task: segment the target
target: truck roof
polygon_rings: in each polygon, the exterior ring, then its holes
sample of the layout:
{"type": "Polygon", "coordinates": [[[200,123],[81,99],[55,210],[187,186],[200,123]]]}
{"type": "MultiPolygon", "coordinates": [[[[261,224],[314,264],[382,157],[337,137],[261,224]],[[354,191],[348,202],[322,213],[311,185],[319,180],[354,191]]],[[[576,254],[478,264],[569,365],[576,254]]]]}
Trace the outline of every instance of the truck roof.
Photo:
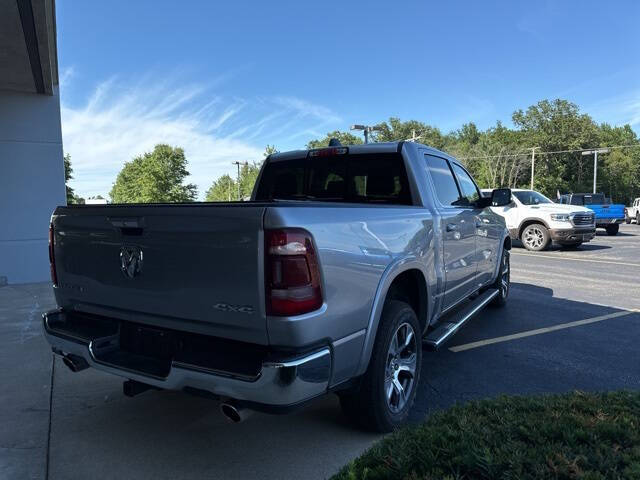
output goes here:
{"type": "MultiPolygon", "coordinates": [[[[389,153],[398,152],[400,148],[422,149],[432,154],[445,157],[458,163],[461,163],[456,158],[446,153],[427,145],[409,141],[396,141],[394,142],[377,142],[366,144],[340,145],[348,148],[350,154],[381,153],[389,153]]],[[[309,151],[317,149],[301,149],[271,154],[268,158],[271,161],[275,161],[291,159],[303,158],[307,157],[309,151]]],[[[324,146],[318,148],[336,148],[334,147],[324,146]]]]}

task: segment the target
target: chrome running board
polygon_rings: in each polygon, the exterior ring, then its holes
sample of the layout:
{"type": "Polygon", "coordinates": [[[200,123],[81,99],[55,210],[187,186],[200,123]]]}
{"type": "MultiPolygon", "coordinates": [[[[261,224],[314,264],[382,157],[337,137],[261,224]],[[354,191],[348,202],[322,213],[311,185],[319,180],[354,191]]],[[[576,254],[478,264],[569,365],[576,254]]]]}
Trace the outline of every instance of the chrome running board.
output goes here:
{"type": "Polygon", "coordinates": [[[495,289],[488,289],[476,298],[467,306],[457,313],[452,316],[452,318],[439,325],[427,335],[423,339],[423,346],[430,350],[437,350],[449,339],[469,320],[499,294],[499,290],[495,289]]]}

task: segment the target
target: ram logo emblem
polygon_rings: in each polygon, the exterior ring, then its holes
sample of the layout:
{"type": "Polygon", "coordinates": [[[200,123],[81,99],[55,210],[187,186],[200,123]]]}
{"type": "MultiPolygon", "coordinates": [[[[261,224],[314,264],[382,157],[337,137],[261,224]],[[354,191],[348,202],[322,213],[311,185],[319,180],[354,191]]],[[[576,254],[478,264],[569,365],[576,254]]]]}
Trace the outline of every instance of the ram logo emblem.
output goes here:
{"type": "Polygon", "coordinates": [[[120,258],[121,270],[126,278],[133,279],[141,273],[143,262],[143,253],[140,247],[134,246],[122,246],[120,250],[120,258]]]}

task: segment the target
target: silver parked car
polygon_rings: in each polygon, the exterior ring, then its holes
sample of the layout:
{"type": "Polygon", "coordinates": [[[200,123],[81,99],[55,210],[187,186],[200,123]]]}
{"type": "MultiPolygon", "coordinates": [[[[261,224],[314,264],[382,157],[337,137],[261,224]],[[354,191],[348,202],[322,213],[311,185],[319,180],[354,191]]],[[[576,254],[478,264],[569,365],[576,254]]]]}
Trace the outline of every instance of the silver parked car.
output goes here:
{"type": "Polygon", "coordinates": [[[57,208],[51,219],[50,254],[53,287],[59,308],[44,315],[45,338],[73,371],[91,367],[126,378],[123,391],[132,396],[150,388],[179,389],[221,398],[223,413],[236,422],[249,410],[286,412],[330,391],[337,393],[347,414],[366,428],[387,432],[407,419],[420,380],[423,346],[436,350],[485,304],[504,305],[509,293],[509,253],[511,241],[503,219],[488,207],[509,204],[511,190],[498,189],[485,199],[466,169],[452,157],[424,145],[403,142],[331,147],[272,154],[264,163],[250,202],[134,205],[76,205],[57,208]]]}

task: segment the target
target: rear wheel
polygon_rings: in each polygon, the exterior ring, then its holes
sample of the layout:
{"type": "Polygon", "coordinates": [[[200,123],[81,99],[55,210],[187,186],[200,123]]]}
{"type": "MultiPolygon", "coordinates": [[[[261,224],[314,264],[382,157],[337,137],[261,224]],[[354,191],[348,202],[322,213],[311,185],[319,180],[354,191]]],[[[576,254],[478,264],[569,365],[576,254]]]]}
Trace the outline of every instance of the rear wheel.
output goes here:
{"type": "Polygon", "coordinates": [[[380,432],[388,432],[404,423],[414,402],[421,368],[422,355],[420,326],[415,313],[409,305],[400,301],[393,300],[387,302],[384,308],[368,368],[358,388],[339,393],[341,406],[345,414],[363,428],[380,432]]]}
{"type": "Polygon", "coordinates": [[[619,230],[619,225],[617,224],[614,224],[606,226],[606,231],[609,236],[616,236],[619,230]]]}
{"type": "Polygon", "coordinates": [[[639,225],[640,225],[640,212],[639,210],[636,214],[636,224],[639,225]]]}
{"type": "Polygon", "coordinates": [[[536,223],[527,226],[522,232],[521,237],[521,241],[527,250],[534,251],[542,251],[548,246],[550,239],[549,233],[546,227],[541,224],[536,223]]]}
{"type": "Polygon", "coordinates": [[[502,254],[499,273],[497,278],[492,287],[498,290],[498,295],[490,302],[490,306],[497,307],[502,307],[506,305],[510,289],[510,251],[505,248],[502,254]]]}

